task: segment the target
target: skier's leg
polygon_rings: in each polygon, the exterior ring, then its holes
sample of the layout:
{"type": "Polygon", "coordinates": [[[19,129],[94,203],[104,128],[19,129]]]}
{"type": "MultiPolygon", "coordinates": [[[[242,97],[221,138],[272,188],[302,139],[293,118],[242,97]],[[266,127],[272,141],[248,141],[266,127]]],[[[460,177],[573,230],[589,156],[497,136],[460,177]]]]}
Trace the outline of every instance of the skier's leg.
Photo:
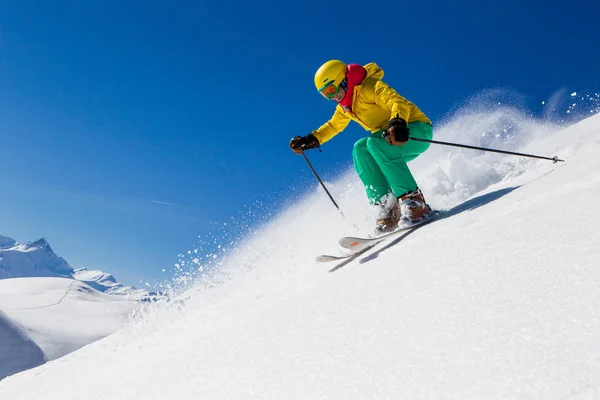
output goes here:
{"type": "MultiPolygon", "coordinates": [[[[417,189],[417,184],[407,164],[407,162],[412,160],[424,152],[431,144],[410,140],[402,146],[390,146],[381,136],[381,132],[370,137],[366,143],[367,149],[379,167],[396,196],[400,196],[406,193],[417,189]]],[[[421,122],[414,122],[408,125],[411,137],[416,137],[431,140],[432,136],[432,129],[431,125],[421,122]]]]}
{"type": "Polygon", "coordinates": [[[384,174],[368,149],[366,144],[373,138],[363,138],[354,143],[353,156],[354,167],[364,185],[368,197],[371,204],[379,203],[384,196],[392,192],[390,185],[384,174]]]}

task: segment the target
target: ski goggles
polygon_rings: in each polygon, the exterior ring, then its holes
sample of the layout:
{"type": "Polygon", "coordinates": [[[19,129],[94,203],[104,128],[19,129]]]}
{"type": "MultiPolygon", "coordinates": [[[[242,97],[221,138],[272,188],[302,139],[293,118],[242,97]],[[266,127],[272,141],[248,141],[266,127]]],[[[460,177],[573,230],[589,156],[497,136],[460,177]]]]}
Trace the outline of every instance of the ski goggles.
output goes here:
{"type": "Polygon", "coordinates": [[[319,90],[319,91],[323,96],[329,100],[330,100],[338,94],[341,87],[336,85],[332,82],[329,83],[319,90]]]}
{"type": "Polygon", "coordinates": [[[334,84],[334,81],[330,82],[321,88],[319,91],[323,96],[329,100],[331,100],[339,93],[340,89],[341,88],[346,89],[347,85],[346,80],[344,79],[339,86],[334,84]]]}

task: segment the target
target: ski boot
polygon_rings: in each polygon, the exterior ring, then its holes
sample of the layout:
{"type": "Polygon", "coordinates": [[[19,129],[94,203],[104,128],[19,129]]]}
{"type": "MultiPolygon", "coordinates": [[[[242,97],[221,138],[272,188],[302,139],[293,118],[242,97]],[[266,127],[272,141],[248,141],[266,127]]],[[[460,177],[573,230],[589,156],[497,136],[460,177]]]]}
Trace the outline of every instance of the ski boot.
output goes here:
{"type": "Polygon", "coordinates": [[[415,191],[408,192],[398,198],[401,219],[408,224],[413,224],[418,222],[427,217],[432,211],[431,207],[427,204],[421,191],[418,187],[415,191]]]}
{"type": "Polygon", "coordinates": [[[380,208],[375,230],[376,234],[381,234],[390,232],[394,230],[398,227],[398,223],[401,215],[398,200],[391,194],[381,199],[383,203],[376,205],[380,208]]]}

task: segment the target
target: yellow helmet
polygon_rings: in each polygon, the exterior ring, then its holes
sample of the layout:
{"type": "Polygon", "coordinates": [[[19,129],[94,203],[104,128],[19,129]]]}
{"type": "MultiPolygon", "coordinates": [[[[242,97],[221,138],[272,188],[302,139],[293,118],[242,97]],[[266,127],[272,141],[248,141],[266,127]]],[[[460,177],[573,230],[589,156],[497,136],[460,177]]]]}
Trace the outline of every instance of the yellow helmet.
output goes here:
{"type": "Polygon", "coordinates": [[[322,65],[315,74],[314,81],[316,88],[320,93],[324,88],[333,84],[337,87],[339,86],[346,76],[347,70],[346,64],[341,61],[337,60],[330,60],[322,65]]]}

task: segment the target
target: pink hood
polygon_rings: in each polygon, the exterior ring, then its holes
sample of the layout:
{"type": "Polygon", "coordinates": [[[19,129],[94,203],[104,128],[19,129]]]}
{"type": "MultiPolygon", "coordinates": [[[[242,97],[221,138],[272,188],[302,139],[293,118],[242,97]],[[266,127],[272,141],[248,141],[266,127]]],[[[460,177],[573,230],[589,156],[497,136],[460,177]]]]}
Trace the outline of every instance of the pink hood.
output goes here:
{"type": "Polygon", "coordinates": [[[360,84],[367,74],[367,70],[362,66],[358,64],[347,64],[347,72],[346,76],[348,83],[345,96],[343,100],[339,103],[343,108],[351,109],[352,102],[353,90],[356,85],[360,84]]]}

